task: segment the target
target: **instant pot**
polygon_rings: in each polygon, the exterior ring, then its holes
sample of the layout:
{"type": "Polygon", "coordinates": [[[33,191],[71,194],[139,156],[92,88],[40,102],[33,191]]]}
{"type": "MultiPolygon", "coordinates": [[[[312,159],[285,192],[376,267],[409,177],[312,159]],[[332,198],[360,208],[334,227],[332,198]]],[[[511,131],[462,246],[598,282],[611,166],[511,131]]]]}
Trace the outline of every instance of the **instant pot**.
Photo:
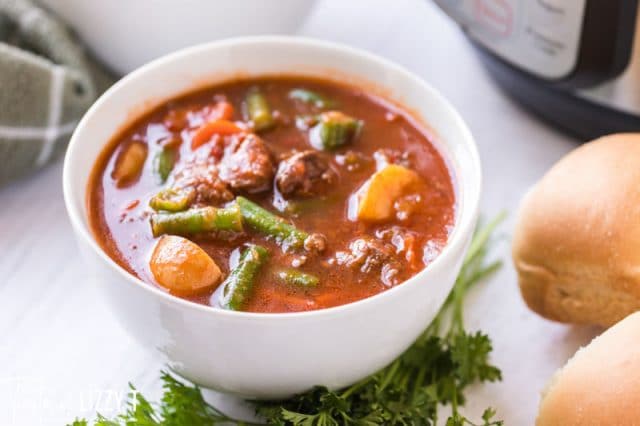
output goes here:
{"type": "Polygon", "coordinates": [[[581,138],[590,139],[609,133],[640,130],[640,37],[637,33],[638,26],[638,0],[434,0],[448,15],[459,24],[476,47],[484,64],[494,79],[513,97],[547,120],[581,138]]]}

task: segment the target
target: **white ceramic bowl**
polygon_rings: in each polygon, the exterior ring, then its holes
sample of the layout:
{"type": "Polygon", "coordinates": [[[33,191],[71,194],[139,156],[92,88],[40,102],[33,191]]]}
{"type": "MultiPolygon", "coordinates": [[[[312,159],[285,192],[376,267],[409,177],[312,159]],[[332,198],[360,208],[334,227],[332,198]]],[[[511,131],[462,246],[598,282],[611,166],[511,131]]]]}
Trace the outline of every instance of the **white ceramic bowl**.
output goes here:
{"type": "Polygon", "coordinates": [[[79,238],[82,253],[86,255],[111,307],[126,329],[146,347],[155,348],[166,355],[168,364],[180,374],[200,385],[247,397],[278,398],[300,392],[320,383],[334,389],[349,385],[385,366],[407,348],[432,320],[452,287],[476,223],[481,185],[481,171],[475,144],[465,123],[445,99],[419,78],[396,65],[373,55],[344,46],[305,39],[285,37],[256,37],[230,40],[197,46],[174,53],[146,65],[119,81],[94,104],[81,121],[71,140],[64,164],[64,195],[72,225],[79,238]],[[338,307],[302,313],[268,314],[232,312],[196,304],[172,296],[130,275],[104,253],[94,239],[88,226],[85,198],[88,178],[95,161],[104,146],[121,127],[160,102],[206,83],[210,85],[237,76],[261,76],[281,73],[323,77],[361,85],[405,106],[432,129],[439,149],[449,162],[456,183],[457,209],[455,225],[447,245],[435,261],[408,281],[376,296],[338,307]]]}
{"type": "Polygon", "coordinates": [[[39,0],[59,15],[80,34],[81,38],[99,58],[117,72],[126,73],[151,60],[185,47],[230,37],[271,34],[290,34],[296,32],[315,5],[315,0],[235,0],[231,1],[211,0],[39,0]]]}

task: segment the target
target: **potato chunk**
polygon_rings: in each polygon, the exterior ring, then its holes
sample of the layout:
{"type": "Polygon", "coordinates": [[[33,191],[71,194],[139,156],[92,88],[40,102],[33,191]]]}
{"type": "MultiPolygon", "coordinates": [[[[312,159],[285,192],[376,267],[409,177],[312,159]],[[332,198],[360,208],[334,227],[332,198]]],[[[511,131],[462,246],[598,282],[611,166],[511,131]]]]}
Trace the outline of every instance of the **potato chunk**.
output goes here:
{"type": "Polygon", "coordinates": [[[220,283],[222,274],[218,266],[205,251],[196,244],[187,239],[177,236],[164,235],[158,242],[151,257],[150,268],[158,284],[173,294],[183,296],[190,296],[204,293],[214,288],[220,283]]]}
{"type": "Polygon", "coordinates": [[[408,188],[420,182],[422,178],[413,171],[405,167],[394,164],[389,164],[372,175],[360,188],[352,197],[349,208],[349,218],[352,220],[375,221],[384,221],[392,218],[395,212],[394,208],[394,204],[397,199],[406,194],[408,188]]]}
{"type": "Polygon", "coordinates": [[[124,187],[136,180],[140,175],[147,156],[147,146],[140,142],[133,142],[123,151],[120,152],[116,160],[115,166],[111,176],[116,182],[116,187],[124,187]]]}

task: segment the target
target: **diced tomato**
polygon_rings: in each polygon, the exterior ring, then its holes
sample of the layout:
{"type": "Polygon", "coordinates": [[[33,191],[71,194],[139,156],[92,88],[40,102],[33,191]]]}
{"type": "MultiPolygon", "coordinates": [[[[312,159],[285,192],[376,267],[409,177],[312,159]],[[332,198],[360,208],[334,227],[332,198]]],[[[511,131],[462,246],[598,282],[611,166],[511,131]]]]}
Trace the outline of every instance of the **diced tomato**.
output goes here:
{"type": "Polygon", "coordinates": [[[220,119],[221,120],[210,121],[199,127],[193,134],[191,144],[191,149],[196,149],[206,143],[215,135],[227,136],[244,132],[244,130],[231,121],[220,119]]]}
{"type": "Polygon", "coordinates": [[[188,127],[191,123],[200,121],[205,122],[221,120],[232,120],[234,113],[234,106],[230,103],[223,100],[212,105],[190,105],[170,110],[164,117],[163,122],[167,129],[173,132],[178,132],[188,127]]]}
{"type": "Polygon", "coordinates": [[[184,109],[171,109],[166,115],[163,121],[164,124],[167,129],[173,132],[178,132],[187,127],[188,123],[188,116],[189,110],[182,108],[184,109]]]}
{"type": "Polygon", "coordinates": [[[221,101],[214,106],[210,108],[207,118],[209,121],[220,120],[220,119],[225,120],[232,120],[234,113],[234,108],[230,102],[221,101]]]}

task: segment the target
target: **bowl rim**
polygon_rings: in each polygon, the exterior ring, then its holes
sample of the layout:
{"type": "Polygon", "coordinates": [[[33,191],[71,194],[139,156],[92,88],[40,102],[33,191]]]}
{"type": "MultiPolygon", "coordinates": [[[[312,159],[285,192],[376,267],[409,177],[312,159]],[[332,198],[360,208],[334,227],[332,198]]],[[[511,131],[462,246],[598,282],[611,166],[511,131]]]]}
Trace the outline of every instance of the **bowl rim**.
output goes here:
{"type": "MultiPolygon", "coordinates": [[[[131,284],[142,287],[151,297],[158,297],[163,301],[180,308],[197,310],[206,315],[220,315],[251,320],[286,320],[294,318],[328,317],[377,303],[397,293],[409,291],[413,286],[419,285],[422,277],[445,263],[447,258],[454,256],[454,247],[468,244],[468,238],[473,232],[479,209],[482,181],[481,165],[476,143],[466,123],[458,112],[442,94],[416,74],[398,64],[370,52],[339,43],[300,36],[264,35],[260,36],[236,37],[199,44],[175,51],[147,63],[121,78],[100,96],[91,106],[80,120],[70,139],[64,159],[62,182],[65,206],[73,229],[110,268],[116,271],[131,284]],[[471,181],[457,183],[467,191],[471,191],[470,202],[457,203],[456,220],[444,248],[431,263],[410,278],[391,288],[368,297],[337,306],[306,311],[273,313],[265,312],[250,312],[226,310],[194,302],[172,295],[128,272],[108,255],[99,244],[83,219],[82,209],[75,207],[73,189],[78,184],[71,181],[77,149],[81,143],[81,136],[102,104],[109,102],[113,93],[125,89],[129,82],[141,78],[151,70],[164,67],[167,63],[180,62],[200,52],[251,44],[261,44],[284,49],[293,46],[335,50],[393,71],[434,99],[443,111],[452,118],[458,131],[462,134],[461,143],[468,152],[474,170],[470,171],[471,181]]],[[[83,201],[86,206],[86,186],[88,182],[83,181],[83,201]]],[[[345,72],[357,78],[357,73],[345,72]]],[[[95,165],[97,157],[91,159],[95,165]]],[[[445,157],[446,162],[454,160],[445,157]]],[[[303,71],[296,75],[304,76],[303,71]]],[[[385,89],[391,88],[380,84],[385,89]]],[[[455,191],[460,196],[461,190],[455,191]]]]}

